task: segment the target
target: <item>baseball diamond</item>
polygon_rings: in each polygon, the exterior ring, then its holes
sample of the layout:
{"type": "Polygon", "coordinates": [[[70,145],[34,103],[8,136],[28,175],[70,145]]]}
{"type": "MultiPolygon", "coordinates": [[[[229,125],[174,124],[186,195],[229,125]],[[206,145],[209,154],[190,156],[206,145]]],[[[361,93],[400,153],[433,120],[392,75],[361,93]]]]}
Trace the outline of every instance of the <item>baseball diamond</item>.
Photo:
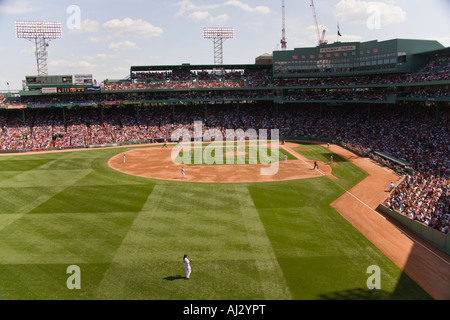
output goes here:
{"type": "MultiPolygon", "coordinates": [[[[178,314],[219,315],[229,309],[232,313],[274,311],[264,301],[349,300],[450,300],[450,95],[450,49],[436,40],[400,39],[328,43],[323,38],[318,45],[278,50],[257,57],[252,64],[137,64],[143,60],[158,61],[151,49],[139,58],[126,56],[126,52],[143,51],[137,43],[139,39],[156,38],[165,33],[142,19],[111,20],[100,23],[85,16],[78,29],[68,31],[68,37],[84,36],[85,45],[110,42],[109,53],[86,57],[84,63],[49,62],[49,67],[78,66],[76,74],[45,75],[23,75],[23,89],[0,91],[0,300],[126,300],[187,301],[178,314]],[[124,78],[98,81],[84,69],[106,64],[112,72],[124,68],[109,61],[118,55],[129,65],[124,78]],[[214,305],[195,305],[195,301],[241,301],[255,301],[255,305],[237,303],[221,309],[214,305]],[[103,38],[85,36],[101,30],[112,34],[103,38]]],[[[208,11],[229,8],[255,14],[269,14],[265,5],[253,7],[241,1],[229,1],[219,5],[200,6],[189,0],[175,3],[176,17],[194,23],[200,19],[225,23],[229,15],[212,15],[208,11]]],[[[23,21],[18,24],[41,51],[36,56],[42,74],[47,68],[47,43],[25,27],[45,28],[45,24],[23,21]]],[[[51,24],[58,32],[58,43],[64,43],[59,24],[51,24]]],[[[0,14],[10,14],[7,6],[0,4],[0,14]]],[[[8,50],[0,45],[0,55],[8,50]]],[[[216,52],[219,41],[213,38],[216,52]]]]}

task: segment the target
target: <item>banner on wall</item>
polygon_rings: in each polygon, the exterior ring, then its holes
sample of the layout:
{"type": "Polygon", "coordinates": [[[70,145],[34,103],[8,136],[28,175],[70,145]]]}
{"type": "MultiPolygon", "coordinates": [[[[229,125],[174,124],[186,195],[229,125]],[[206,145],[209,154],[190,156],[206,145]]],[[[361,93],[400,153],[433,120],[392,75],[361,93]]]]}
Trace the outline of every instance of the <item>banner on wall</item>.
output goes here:
{"type": "Polygon", "coordinates": [[[47,88],[42,88],[41,91],[43,94],[53,94],[57,93],[57,88],[55,87],[49,87],[47,88]]]}
{"type": "Polygon", "coordinates": [[[93,78],[92,74],[80,74],[76,75],[73,75],[73,85],[93,85],[93,78]]]}
{"type": "Polygon", "coordinates": [[[350,45],[352,46],[344,46],[336,47],[326,48],[322,48],[320,49],[320,53],[335,52],[349,51],[356,50],[356,46],[354,45],[350,45]]]}

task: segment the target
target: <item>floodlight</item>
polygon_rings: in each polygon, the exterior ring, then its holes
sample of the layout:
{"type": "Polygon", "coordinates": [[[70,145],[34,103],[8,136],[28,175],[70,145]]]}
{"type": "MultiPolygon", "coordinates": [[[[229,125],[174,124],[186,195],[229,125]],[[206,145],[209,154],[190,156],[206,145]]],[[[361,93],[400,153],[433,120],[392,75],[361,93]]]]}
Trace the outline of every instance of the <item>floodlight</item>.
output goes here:
{"type": "Polygon", "coordinates": [[[57,22],[47,22],[25,21],[15,21],[16,33],[16,38],[26,39],[34,42],[36,47],[36,57],[37,63],[38,75],[48,75],[47,64],[47,57],[48,55],[47,48],[49,44],[49,41],[62,38],[62,30],[61,23],[57,22]]]}
{"type": "Polygon", "coordinates": [[[214,65],[223,65],[223,40],[234,38],[234,28],[214,27],[209,28],[203,28],[203,35],[205,39],[209,39],[213,40],[214,44],[214,65]]]}

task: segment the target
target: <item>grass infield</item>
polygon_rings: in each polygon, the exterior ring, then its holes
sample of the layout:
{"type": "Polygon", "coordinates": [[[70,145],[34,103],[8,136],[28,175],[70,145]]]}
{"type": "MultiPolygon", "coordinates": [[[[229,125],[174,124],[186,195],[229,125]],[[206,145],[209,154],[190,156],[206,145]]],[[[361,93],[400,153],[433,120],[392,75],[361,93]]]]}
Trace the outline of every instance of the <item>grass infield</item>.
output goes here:
{"type": "MultiPolygon", "coordinates": [[[[226,184],[183,183],[155,180],[131,176],[114,171],[107,166],[108,158],[131,148],[121,148],[0,157],[0,295],[0,299],[77,299],[236,300],[405,299],[431,299],[428,295],[333,209],[328,205],[351,187],[367,176],[365,172],[334,154],[333,175],[338,179],[320,178],[281,182],[226,184]],[[367,267],[378,265],[381,271],[381,290],[369,290],[367,267]],[[67,289],[67,268],[72,265],[79,266],[81,289],[67,289]],[[193,261],[191,280],[185,280],[182,257],[186,252],[193,261]]],[[[318,145],[299,144],[298,152],[311,159],[327,162],[331,151],[318,145]]]]}

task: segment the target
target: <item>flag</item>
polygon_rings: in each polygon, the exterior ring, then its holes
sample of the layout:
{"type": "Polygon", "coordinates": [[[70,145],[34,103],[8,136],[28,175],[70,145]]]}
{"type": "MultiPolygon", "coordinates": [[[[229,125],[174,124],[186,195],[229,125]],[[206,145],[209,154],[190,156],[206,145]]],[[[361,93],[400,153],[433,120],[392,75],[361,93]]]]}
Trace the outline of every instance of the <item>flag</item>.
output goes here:
{"type": "Polygon", "coordinates": [[[340,30],[339,23],[337,26],[338,32],[338,36],[341,36],[342,37],[340,30]]]}

